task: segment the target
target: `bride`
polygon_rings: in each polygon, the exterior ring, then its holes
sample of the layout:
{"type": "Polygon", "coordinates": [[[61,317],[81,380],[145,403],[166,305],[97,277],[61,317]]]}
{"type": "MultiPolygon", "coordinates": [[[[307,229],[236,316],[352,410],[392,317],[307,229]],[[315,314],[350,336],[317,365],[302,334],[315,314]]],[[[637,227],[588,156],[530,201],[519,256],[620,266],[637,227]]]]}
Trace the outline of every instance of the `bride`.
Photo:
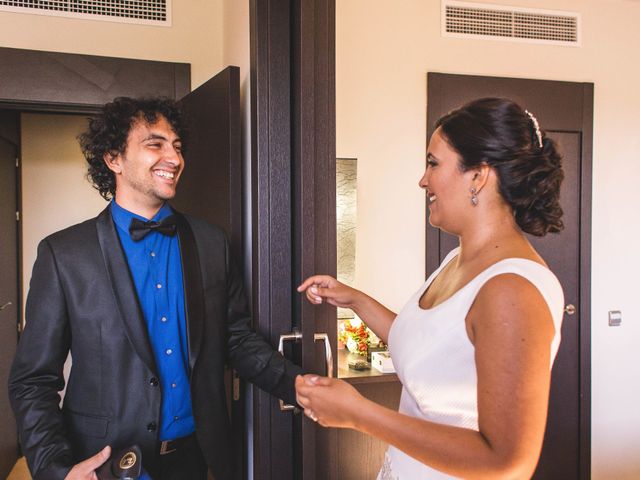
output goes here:
{"type": "Polygon", "coordinates": [[[427,193],[430,224],[459,237],[460,243],[410,299],[398,315],[365,294],[323,274],[309,277],[298,288],[312,304],[326,303],[352,309],[389,347],[403,390],[397,413],[364,398],[346,382],[314,375],[298,376],[296,383],[298,401],[308,417],[326,427],[352,428],[379,438],[390,445],[377,479],[506,478],[531,478],[540,455],[547,415],[551,368],[559,346],[564,302],[561,285],[524,234],[540,236],[563,229],[559,196],[563,173],[555,144],[540,127],[535,116],[506,98],[483,98],[472,102],[440,118],[428,147],[426,170],[418,185],[427,193]]]}

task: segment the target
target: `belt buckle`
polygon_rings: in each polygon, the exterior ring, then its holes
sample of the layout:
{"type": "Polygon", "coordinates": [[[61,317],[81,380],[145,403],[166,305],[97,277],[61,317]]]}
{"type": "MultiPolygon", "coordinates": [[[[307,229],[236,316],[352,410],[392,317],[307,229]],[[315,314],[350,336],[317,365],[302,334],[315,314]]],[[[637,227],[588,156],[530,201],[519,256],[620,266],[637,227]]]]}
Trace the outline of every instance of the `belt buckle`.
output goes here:
{"type": "Polygon", "coordinates": [[[175,449],[177,448],[169,449],[169,445],[172,441],[166,440],[161,442],[160,451],[159,450],[159,455],[165,455],[173,452],[177,450],[175,449]]]}

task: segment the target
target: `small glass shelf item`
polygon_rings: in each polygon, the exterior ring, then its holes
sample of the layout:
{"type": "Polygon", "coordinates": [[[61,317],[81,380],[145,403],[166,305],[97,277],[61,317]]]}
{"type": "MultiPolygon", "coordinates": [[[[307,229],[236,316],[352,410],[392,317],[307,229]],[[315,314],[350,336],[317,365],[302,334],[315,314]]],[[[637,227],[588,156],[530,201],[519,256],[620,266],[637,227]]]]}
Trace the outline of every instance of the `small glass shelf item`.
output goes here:
{"type": "Polygon", "coordinates": [[[382,373],[395,373],[395,369],[392,361],[390,353],[387,351],[381,351],[372,353],[371,364],[375,369],[382,373]]]}

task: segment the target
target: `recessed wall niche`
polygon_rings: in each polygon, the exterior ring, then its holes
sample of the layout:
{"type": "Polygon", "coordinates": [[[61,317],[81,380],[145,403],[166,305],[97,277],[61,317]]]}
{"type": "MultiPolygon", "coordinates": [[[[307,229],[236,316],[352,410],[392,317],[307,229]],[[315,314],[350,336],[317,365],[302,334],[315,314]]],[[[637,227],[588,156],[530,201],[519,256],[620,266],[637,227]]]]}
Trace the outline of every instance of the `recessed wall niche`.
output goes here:
{"type": "MultiPolygon", "coordinates": [[[[336,210],[337,232],[337,279],[341,282],[351,286],[355,283],[355,268],[357,204],[357,158],[337,158],[336,163],[336,210]]],[[[337,314],[339,319],[350,319],[355,317],[352,310],[344,308],[338,308],[337,314]]]]}

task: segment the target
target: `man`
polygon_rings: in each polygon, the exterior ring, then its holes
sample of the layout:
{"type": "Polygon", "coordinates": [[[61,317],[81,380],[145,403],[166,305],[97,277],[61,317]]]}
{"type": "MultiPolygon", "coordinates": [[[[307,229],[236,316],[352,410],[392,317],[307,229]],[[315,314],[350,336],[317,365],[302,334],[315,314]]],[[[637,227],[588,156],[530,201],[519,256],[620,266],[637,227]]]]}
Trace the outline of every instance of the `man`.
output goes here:
{"type": "Polygon", "coordinates": [[[22,447],[34,479],[95,479],[94,472],[114,451],[135,444],[141,447],[144,466],[153,479],[206,479],[208,466],[217,480],[232,478],[234,469],[223,379],[223,366],[228,362],[240,375],[290,403],[295,402],[294,379],[302,370],[284,359],[250,328],[250,320],[239,274],[230,257],[229,246],[221,229],[173,210],[166,202],[173,198],[185,164],[182,153],[183,127],[180,112],[170,100],[119,98],[104,107],[101,115],[91,120],[88,131],[79,137],[89,167],[88,176],[104,198],[113,201],[98,217],[46,237],[39,246],[26,307],[26,324],[10,374],[9,393],[19,428],[22,447]],[[73,362],[63,405],[60,409],[58,392],[64,387],[63,365],[70,350],[73,362]]]}

